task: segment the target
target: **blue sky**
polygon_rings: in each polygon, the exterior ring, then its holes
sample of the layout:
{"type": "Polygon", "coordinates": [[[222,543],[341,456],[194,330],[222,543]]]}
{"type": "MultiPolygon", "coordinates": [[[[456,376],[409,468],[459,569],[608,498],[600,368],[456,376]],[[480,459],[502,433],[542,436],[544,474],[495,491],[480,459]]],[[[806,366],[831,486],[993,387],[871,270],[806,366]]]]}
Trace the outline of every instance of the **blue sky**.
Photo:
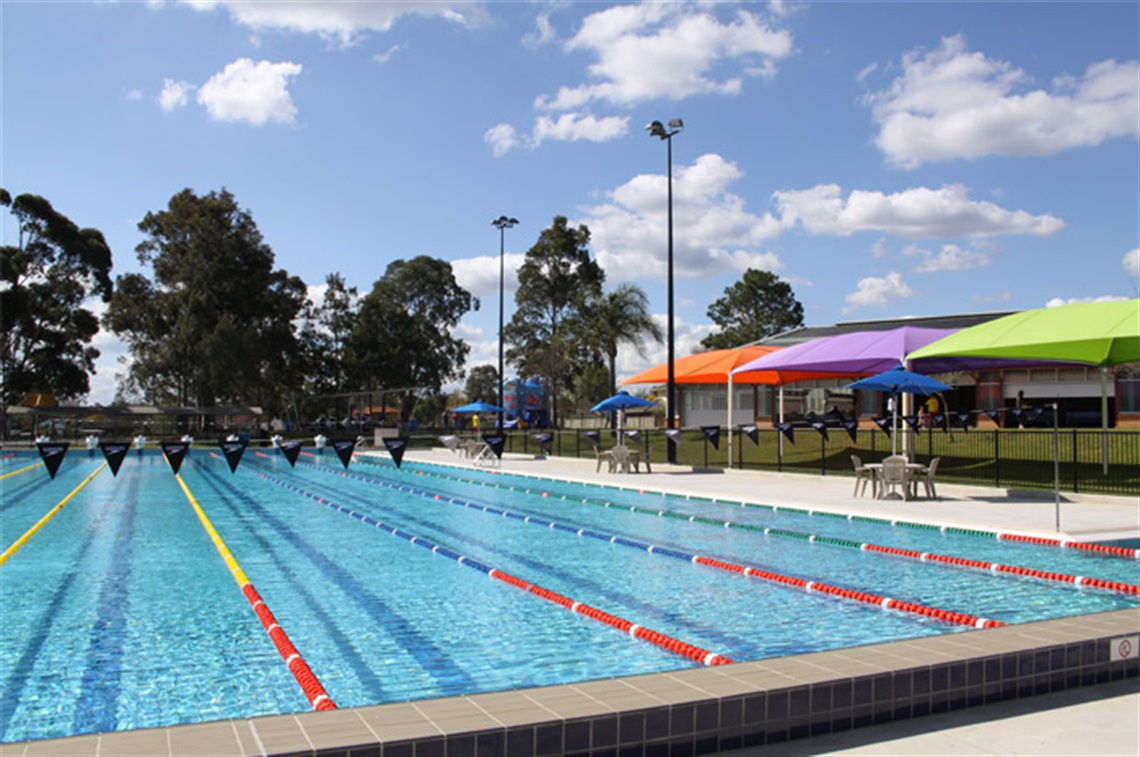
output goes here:
{"type": "MultiPolygon", "coordinates": [[[[666,146],[643,130],[649,121],[683,118],[686,129],[673,139],[677,352],[687,355],[710,330],[706,308],[750,267],[771,270],[792,284],[810,326],[847,320],[1027,309],[1065,301],[1140,296],[1140,4],[1133,2],[668,2],[625,4],[594,2],[71,2],[1,0],[0,186],[43,195],[79,225],[100,228],[111,243],[117,274],[137,270],[138,221],[186,186],[200,193],[227,188],[253,216],[281,266],[317,289],[332,271],[366,292],[392,260],[426,254],[453,262],[459,282],[483,301],[457,332],[474,347],[467,367],[497,361],[499,233],[489,222],[504,213],[521,221],[507,233],[507,319],[513,311],[513,267],[557,214],[588,226],[609,287],[635,280],[648,293],[654,315],[665,320],[666,146]]],[[[110,402],[123,348],[108,334],[96,343],[104,352],[89,401],[110,402]]],[[[664,359],[664,347],[650,346],[645,360],[628,348],[618,359],[623,376],[664,359]]]]}

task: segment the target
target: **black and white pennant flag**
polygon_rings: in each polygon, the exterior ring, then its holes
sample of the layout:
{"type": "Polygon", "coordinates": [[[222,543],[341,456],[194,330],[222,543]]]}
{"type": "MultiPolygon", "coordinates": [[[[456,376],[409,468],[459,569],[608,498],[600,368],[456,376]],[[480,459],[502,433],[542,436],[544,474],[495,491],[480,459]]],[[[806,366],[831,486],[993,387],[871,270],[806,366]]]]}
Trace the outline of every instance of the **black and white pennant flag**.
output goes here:
{"type": "Polygon", "coordinates": [[[223,441],[220,445],[231,472],[231,474],[235,472],[241,460],[247,445],[240,441],[223,441]]]}
{"type": "Polygon", "coordinates": [[[302,441],[298,440],[281,442],[278,447],[289,463],[291,467],[295,467],[296,462],[302,449],[302,441]]]}
{"type": "Polygon", "coordinates": [[[189,450],[190,446],[190,442],[164,442],[160,442],[162,451],[175,475],[179,473],[180,467],[189,450]]]}
{"type": "Polygon", "coordinates": [[[407,440],[400,438],[384,438],[383,440],[397,468],[400,468],[407,444],[407,440]]]}
{"type": "Polygon", "coordinates": [[[129,444],[121,442],[101,442],[99,446],[113,475],[116,476],[119,469],[129,450],[129,444]]]}
{"type": "Polygon", "coordinates": [[[50,479],[54,478],[69,448],[69,443],[65,442],[37,442],[36,444],[44,464],[49,473],[50,479]]]}
{"type": "Polygon", "coordinates": [[[333,442],[333,446],[336,453],[343,465],[347,470],[358,441],[354,440],[342,440],[333,442]]]}
{"type": "Polygon", "coordinates": [[[719,449],[720,426],[702,426],[701,430],[705,437],[712,445],[715,449],[719,449]]]}

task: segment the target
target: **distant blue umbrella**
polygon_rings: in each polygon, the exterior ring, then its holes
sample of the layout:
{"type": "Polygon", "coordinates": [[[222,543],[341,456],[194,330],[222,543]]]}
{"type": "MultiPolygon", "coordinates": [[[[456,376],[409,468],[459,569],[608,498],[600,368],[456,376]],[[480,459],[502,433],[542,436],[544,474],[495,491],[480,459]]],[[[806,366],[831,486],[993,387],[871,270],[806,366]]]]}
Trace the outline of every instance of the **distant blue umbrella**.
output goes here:
{"type": "Polygon", "coordinates": [[[655,406],[656,402],[629,394],[628,392],[623,391],[600,402],[590,409],[591,411],[604,412],[619,410],[627,410],[633,408],[639,408],[655,406]]]}
{"type": "Polygon", "coordinates": [[[464,414],[493,413],[505,412],[502,408],[479,400],[469,404],[454,408],[452,412],[464,414]]]}
{"type": "Polygon", "coordinates": [[[619,411],[618,426],[619,432],[622,427],[622,412],[632,408],[642,408],[656,406],[655,402],[622,391],[617,394],[602,401],[592,407],[590,411],[603,412],[619,411]]]}

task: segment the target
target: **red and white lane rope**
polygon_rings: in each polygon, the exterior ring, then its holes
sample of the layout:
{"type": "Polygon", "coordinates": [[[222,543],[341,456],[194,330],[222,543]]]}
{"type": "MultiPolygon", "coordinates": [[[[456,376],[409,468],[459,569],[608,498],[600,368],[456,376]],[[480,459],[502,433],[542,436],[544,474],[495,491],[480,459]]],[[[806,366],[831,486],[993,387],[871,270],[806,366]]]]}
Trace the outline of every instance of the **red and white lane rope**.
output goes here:
{"type": "Polygon", "coordinates": [[[336,709],[336,705],[330,697],[319,680],[293,644],[264,601],[260,596],[180,475],[175,474],[176,479],[223,560],[272,641],[313,708],[317,710],[336,709]]]}

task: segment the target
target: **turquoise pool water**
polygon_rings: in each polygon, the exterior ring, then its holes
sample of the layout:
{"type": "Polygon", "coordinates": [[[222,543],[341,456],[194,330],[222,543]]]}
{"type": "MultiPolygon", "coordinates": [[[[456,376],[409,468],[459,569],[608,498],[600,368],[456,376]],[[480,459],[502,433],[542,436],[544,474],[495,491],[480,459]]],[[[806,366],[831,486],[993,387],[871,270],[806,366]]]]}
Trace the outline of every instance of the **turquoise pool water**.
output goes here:
{"type": "MultiPolygon", "coordinates": [[[[1138,561],[928,530],[908,528],[454,468],[358,460],[346,472],[333,454],[303,457],[296,467],[250,448],[236,474],[206,449],[195,449],[183,465],[182,478],[243,570],[337,705],[344,707],[541,685],[690,667],[699,663],[496,580],[474,565],[497,570],[688,643],[739,661],[933,634],[976,632],[941,620],[836,598],[695,564],[685,556],[700,554],[728,563],[1011,623],[1136,606],[1136,596],[863,551],[837,542],[862,542],[1140,584],[1138,561]]],[[[4,742],[306,710],[310,704],[268,637],[162,457],[131,452],[116,478],[104,469],[0,568],[0,739],[4,742]]],[[[73,449],[54,481],[39,467],[1,481],[0,541],[6,549],[98,468],[103,459],[73,449]]],[[[36,458],[20,454],[0,461],[0,474],[15,473],[36,458]]]]}

